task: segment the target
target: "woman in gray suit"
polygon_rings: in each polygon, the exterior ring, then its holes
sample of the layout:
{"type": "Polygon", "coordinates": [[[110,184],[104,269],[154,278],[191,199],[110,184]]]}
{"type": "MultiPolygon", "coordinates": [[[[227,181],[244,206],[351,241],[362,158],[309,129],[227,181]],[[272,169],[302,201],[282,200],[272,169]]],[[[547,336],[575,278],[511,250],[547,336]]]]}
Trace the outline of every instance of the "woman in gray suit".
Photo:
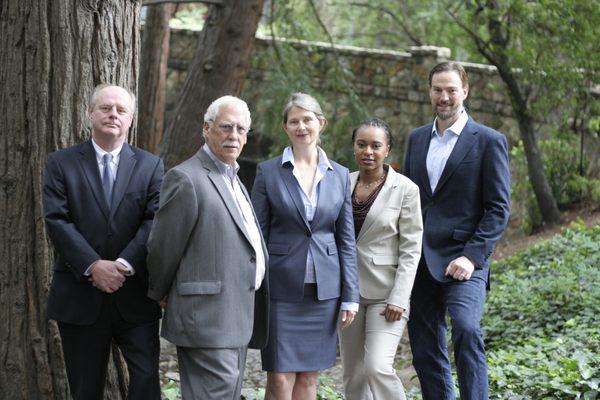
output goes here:
{"type": "Polygon", "coordinates": [[[356,246],[360,286],[360,308],[352,325],[340,334],[340,343],[346,400],[363,400],[367,399],[384,400],[405,399],[404,388],[393,367],[396,351],[409,315],[409,300],[421,252],[422,226],[419,191],[416,185],[384,162],[392,146],[392,131],[384,121],[373,119],[361,123],[353,132],[354,155],[360,171],[351,173],[353,218],[355,226],[356,246]]]}
{"type": "Polygon", "coordinates": [[[268,346],[262,351],[263,369],[267,371],[266,399],[316,399],[318,372],[334,365],[336,360],[336,342],[338,318],[343,329],[350,325],[357,310],[359,298],[349,174],[346,168],[328,159],[325,153],[318,145],[321,132],[327,123],[317,101],[307,94],[295,93],[290,96],[283,110],[283,127],[292,145],[285,148],[282,155],[259,164],[252,192],[252,200],[269,252],[270,322],[268,346]]]}

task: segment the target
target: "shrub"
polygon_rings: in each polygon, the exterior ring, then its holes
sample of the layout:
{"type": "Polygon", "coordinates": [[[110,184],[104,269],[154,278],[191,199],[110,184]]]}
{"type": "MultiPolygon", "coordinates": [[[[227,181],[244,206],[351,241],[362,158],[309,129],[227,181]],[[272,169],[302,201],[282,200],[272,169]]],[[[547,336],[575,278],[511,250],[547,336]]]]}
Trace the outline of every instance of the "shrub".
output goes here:
{"type": "Polygon", "coordinates": [[[600,223],[588,229],[580,224],[565,230],[563,234],[529,249],[515,256],[493,264],[492,285],[483,322],[488,353],[491,398],[502,399],[598,399],[600,376],[600,292],[600,223]]]}

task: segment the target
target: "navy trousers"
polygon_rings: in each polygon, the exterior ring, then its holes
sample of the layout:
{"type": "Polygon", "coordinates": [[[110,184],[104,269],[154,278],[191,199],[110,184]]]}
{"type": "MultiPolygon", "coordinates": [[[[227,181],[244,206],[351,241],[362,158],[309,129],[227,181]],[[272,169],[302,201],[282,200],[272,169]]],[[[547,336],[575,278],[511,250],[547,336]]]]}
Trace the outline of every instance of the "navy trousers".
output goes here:
{"type": "Polygon", "coordinates": [[[446,312],[450,317],[452,333],[452,340],[461,400],[488,400],[487,366],[482,332],[480,324],[486,297],[486,283],[477,277],[466,281],[457,281],[441,283],[432,278],[423,260],[419,266],[411,297],[411,310],[408,328],[413,359],[413,363],[418,375],[424,400],[455,400],[453,379],[447,345],[446,333],[447,329],[446,312]]]}

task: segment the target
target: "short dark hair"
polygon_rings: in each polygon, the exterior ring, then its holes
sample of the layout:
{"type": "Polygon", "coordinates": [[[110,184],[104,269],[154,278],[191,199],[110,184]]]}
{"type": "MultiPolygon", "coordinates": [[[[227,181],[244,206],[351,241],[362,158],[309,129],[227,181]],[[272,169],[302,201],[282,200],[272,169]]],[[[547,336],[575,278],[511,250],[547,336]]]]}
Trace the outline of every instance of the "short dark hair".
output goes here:
{"type": "Polygon", "coordinates": [[[433,75],[443,72],[452,71],[457,72],[461,80],[463,88],[468,87],[469,82],[468,81],[468,77],[465,70],[461,64],[453,61],[443,62],[438,64],[432,68],[429,74],[428,81],[429,79],[429,86],[433,85],[432,82],[433,75]]]}
{"type": "Polygon", "coordinates": [[[380,119],[374,118],[373,119],[365,120],[361,122],[353,129],[352,134],[352,142],[355,142],[356,135],[358,131],[362,128],[367,127],[374,127],[383,129],[386,136],[387,144],[391,150],[393,144],[393,140],[392,131],[389,125],[384,121],[380,119]]]}

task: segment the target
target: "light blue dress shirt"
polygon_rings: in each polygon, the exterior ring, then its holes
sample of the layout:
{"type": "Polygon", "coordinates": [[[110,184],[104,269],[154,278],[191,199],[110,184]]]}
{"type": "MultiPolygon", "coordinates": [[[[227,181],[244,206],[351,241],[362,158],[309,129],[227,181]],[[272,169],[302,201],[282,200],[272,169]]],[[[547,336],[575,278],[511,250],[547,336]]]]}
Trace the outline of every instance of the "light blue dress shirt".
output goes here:
{"type": "Polygon", "coordinates": [[[432,193],[434,192],[449,157],[458,139],[468,120],[468,116],[464,108],[460,113],[459,117],[455,123],[440,134],[437,131],[437,116],[434,121],[431,136],[430,144],[426,159],[426,166],[432,193]]]}

